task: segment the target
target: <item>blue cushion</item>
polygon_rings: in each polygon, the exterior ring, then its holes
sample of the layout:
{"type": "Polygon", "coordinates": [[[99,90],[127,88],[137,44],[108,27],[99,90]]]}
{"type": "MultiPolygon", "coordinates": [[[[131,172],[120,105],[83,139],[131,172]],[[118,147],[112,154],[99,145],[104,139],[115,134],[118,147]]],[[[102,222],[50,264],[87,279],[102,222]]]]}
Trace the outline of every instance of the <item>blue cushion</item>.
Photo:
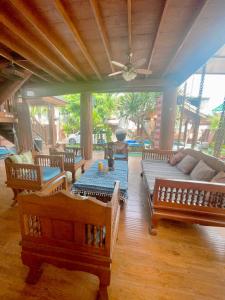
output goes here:
{"type": "Polygon", "coordinates": [[[114,159],[126,159],[127,157],[127,155],[125,154],[121,154],[118,153],[113,155],[114,157],[114,159]]]}
{"type": "Polygon", "coordinates": [[[83,159],[82,156],[75,156],[74,161],[74,163],[78,163],[83,159]]]}
{"type": "Polygon", "coordinates": [[[48,181],[61,173],[61,172],[60,168],[56,167],[43,167],[43,177],[44,181],[48,181]]]}

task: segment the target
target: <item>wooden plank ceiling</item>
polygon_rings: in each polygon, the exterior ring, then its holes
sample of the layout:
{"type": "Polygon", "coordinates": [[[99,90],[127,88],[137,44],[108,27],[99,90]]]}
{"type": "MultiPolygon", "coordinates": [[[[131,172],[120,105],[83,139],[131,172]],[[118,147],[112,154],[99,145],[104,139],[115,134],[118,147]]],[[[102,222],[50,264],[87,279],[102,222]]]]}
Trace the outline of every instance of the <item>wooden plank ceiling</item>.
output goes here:
{"type": "Polygon", "coordinates": [[[179,84],[195,71],[216,51],[225,43],[225,20],[224,16],[225,6],[225,1],[217,0],[94,0],[0,0],[0,82],[12,81],[25,76],[25,71],[30,71],[32,75],[26,84],[27,89],[31,89],[39,96],[63,94],[67,92],[87,90],[140,90],[152,87],[160,88],[168,82],[179,84]],[[137,67],[152,70],[152,75],[138,75],[136,79],[129,83],[125,82],[120,75],[108,78],[107,74],[121,70],[112,64],[112,60],[120,62],[124,64],[128,63],[128,56],[131,51],[133,53],[132,60],[137,67]]]}

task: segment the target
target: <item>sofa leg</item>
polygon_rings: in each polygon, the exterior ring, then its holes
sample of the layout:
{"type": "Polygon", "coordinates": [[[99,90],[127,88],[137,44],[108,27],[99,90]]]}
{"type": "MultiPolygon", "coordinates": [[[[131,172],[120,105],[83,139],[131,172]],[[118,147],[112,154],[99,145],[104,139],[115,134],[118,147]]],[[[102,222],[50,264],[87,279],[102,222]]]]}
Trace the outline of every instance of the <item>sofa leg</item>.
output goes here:
{"type": "Polygon", "coordinates": [[[42,274],[43,270],[42,271],[41,265],[37,265],[39,266],[34,266],[30,267],[28,274],[26,278],[26,283],[31,284],[36,284],[40,278],[42,274]]]}
{"type": "Polygon", "coordinates": [[[11,207],[14,207],[17,203],[17,195],[19,194],[20,190],[15,189],[11,189],[13,190],[14,197],[13,195],[13,201],[11,205],[11,207]]]}
{"type": "Polygon", "coordinates": [[[76,180],[76,171],[73,171],[72,174],[72,182],[73,184],[76,180]]]}
{"type": "Polygon", "coordinates": [[[153,218],[152,218],[151,222],[149,226],[149,233],[154,236],[157,235],[157,230],[156,229],[158,225],[158,220],[157,220],[153,218]]]}
{"type": "Polygon", "coordinates": [[[108,297],[107,285],[101,285],[101,283],[99,289],[98,294],[98,298],[96,299],[101,300],[106,300],[110,299],[108,297]]]}

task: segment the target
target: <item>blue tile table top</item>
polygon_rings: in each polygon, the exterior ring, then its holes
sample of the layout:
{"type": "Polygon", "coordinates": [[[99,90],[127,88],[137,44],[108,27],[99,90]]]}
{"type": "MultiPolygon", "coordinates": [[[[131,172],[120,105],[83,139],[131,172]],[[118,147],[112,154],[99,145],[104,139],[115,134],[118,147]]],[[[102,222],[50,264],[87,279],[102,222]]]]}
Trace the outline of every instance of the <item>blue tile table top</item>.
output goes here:
{"type": "Polygon", "coordinates": [[[98,171],[98,163],[101,161],[106,169],[108,165],[107,160],[96,160],[91,166],[73,185],[72,190],[73,192],[77,193],[81,191],[88,194],[103,194],[110,195],[113,193],[115,181],[118,180],[120,183],[120,190],[122,195],[127,199],[128,181],[128,165],[127,161],[115,160],[114,171],[108,171],[106,172],[102,171],[102,172],[98,171]]]}

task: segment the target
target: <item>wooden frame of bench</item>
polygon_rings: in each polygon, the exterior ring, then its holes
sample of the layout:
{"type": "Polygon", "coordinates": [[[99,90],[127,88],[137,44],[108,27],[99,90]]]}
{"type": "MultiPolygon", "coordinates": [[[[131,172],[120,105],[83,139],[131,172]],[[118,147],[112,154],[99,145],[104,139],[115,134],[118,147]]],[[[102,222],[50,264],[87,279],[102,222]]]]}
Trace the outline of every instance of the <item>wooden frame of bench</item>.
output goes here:
{"type": "Polygon", "coordinates": [[[115,185],[114,191],[110,202],[104,203],[94,198],[88,197],[84,200],[79,196],[63,191],[50,195],[43,193],[20,194],[18,197],[19,201],[19,208],[22,239],[22,252],[21,257],[24,264],[29,267],[29,272],[25,282],[35,284],[40,277],[42,264],[46,263],[72,270],[77,270],[91,273],[99,277],[100,282],[99,291],[99,299],[104,300],[108,300],[107,288],[110,283],[112,256],[113,249],[117,238],[120,211],[119,200],[119,182],[117,181],[115,185]]]}
{"type": "Polygon", "coordinates": [[[5,167],[7,179],[6,184],[8,187],[12,188],[14,195],[12,206],[14,206],[17,202],[17,196],[20,192],[24,190],[29,191],[39,191],[44,190],[51,187],[51,185],[56,179],[60,178],[65,175],[64,167],[63,158],[59,156],[49,155],[40,155],[38,154],[33,156],[34,164],[16,163],[12,162],[9,157],[5,159],[5,167]],[[44,166],[59,167],[61,171],[60,173],[49,180],[44,182],[43,178],[42,167],[46,167],[44,166]]]}
{"type": "MultiPolygon", "coordinates": [[[[156,234],[156,229],[159,219],[169,219],[204,225],[217,226],[225,227],[225,184],[197,181],[174,180],[157,178],[155,180],[154,191],[152,196],[152,191],[149,190],[145,176],[145,174],[143,174],[145,185],[147,189],[148,201],[150,208],[150,234],[156,234]]],[[[142,159],[158,159],[166,161],[177,152],[173,151],[153,149],[143,151],[142,159]]]]}
{"type": "Polygon", "coordinates": [[[72,182],[74,183],[76,180],[76,172],[80,167],[83,174],[85,171],[84,167],[85,167],[84,153],[84,149],[82,148],[74,148],[66,147],[66,146],[64,147],[65,151],[59,151],[55,148],[49,148],[49,151],[50,155],[59,155],[63,157],[65,171],[70,171],[72,174],[72,182]],[[76,163],[74,163],[74,160],[75,156],[81,156],[82,158],[82,160],[76,163]]]}

